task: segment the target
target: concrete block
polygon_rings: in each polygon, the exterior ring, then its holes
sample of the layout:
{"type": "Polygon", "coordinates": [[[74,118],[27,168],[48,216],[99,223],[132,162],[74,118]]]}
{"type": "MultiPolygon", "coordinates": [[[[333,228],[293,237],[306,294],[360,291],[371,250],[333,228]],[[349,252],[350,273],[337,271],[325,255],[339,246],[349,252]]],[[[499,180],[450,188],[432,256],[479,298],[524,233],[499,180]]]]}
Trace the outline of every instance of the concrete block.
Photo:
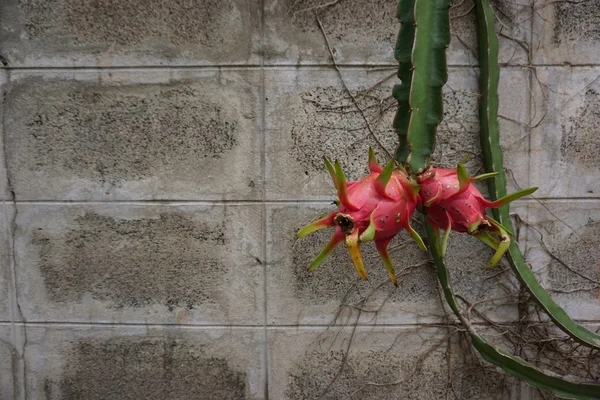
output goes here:
{"type": "Polygon", "coordinates": [[[10,297],[12,293],[11,284],[11,269],[13,265],[12,254],[12,242],[13,238],[12,234],[13,230],[12,224],[14,217],[14,208],[11,203],[0,202],[0,321],[11,321],[10,303],[11,303],[10,297]]]}
{"type": "MultiPolygon", "coordinates": [[[[430,255],[420,250],[406,233],[401,233],[389,246],[399,284],[397,288],[391,283],[387,272],[372,243],[362,244],[361,249],[370,281],[363,281],[358,278],[345,245],[340,245],[318,269],[310,273],[305,269],[330,239],[334,229],[322,230],[300,239],[295,238],[295,232],[304,225],[331,212],[335,207],[316,204],[269,206],[267,212],[267,324],[286,325],[312,325],[345,324],[357,320],[362,324],[406,324],[439,322],[446,314],[441,302],[434,268],[427,261],[430,255]]],[[[474,238],[456,233],[451,235],[446,257],[456,291],[472,302],[489,298],[503,298],[508,287],[518,293],[518,286],[505,267],[488,270],[483,268],[491,258],[493,253],[474,238]]],[[[482,303],[481,310],[489,313],[499,320],[511,320],[516,317],[516,310],[510,299],[504,298],[494,302],[482,303]]],[[[416,221],[412,224],[419,230],[420,226],[416,221]]]]}
{"type": "Polygon", "coordinates": [[[600,321],[600,257],[598,250],[600,243],[600,204],[595,201],[546,201],[542,204],[531,203],[529,210],[528,246],[529,250],[528,259],[535,271],[536,270],[543,286],[548,290],[555,301],[564,308],[572,318],[589,321],[600,321]]]}
{"type": "MultiPolygon", "coordinates": [[[[479,106],[477,94],[479,90],[478,72],[472,69],[450,69],[448,82],[444,89],[444,118],[439,126],[436,138],[436,148],[432,158],[434,165],[453,169],[466,154],[472,155],[465,165],[472,177],[483,172],[483,161],[480,142],[479,106]]],[[[519,185],[526,187],[528,183],[528,147],[526,123],[529,119],[529,101],[528,76],[525,70],[513,68],[503,68],[500,73],[499,90],[499,114],[500,144],[503,150],[505,167],[511,170],[519,185]]],[[[512,179],[508,179],[508,191],[516,191],[517,187],[512,179]]]]}
{"type": "Polygon", "coordinates": [[[68,200],[181,199],[190,200],[257,199],[261,198],[260,137],[260,73],[256,71],[182,70],[173,71],[161,70],[97,71],[13,72],[5,106],[5,123],[9,170],[17,197],[21,200],[68,200]]]}
{"type": "MultiPolygon", "coordinates": [[[[333,51],[337,63],[342,64],[363,65],[384,64],[397,65],[394,55],[394,49],[400,24],[396,16],[397,0],[370,0],[354,1],[350,7],[342,1],[310,0],[267,0],[265,4],[265,63],[279,65],[316,64],[332,64],[331,56],[315,15],[316,10],[333,51]]],[[[475,0],[466,0],[451,8],[451,27],[453,35],[447,57],[450,65],[469,65],[477,63],[477,47],[475,17],[475,0]]],[[[502,63],[526,61],[525,53],[515,40],[524,40],[530,19],[523,16],[531,10],[520,6],[518,2],[496,2],[496,13],[502,22],[497,29],[514,40],[501,37],[502,63]]]]}
{"type": "Polygon", "coordinates": [[[50,400],[61,400],[83,398],[92,400],[107,399],[215,399],[264,399],[265,375],[263,343],[265,331],[248,329],[226,329],[171,328],[143,326],[137,327],[66,327],[37,326],[28,329],[28,340],[26,356],[28,398],[44,398],[50,400]]]}
{"type": "MultiPolygon", "coordinates": [[[[367,148],[372,145],[382,162],[386,161],[396,148],[398,140],[392,125],[397,106],[391,95],[392,86],[397,80],[392,72],[345,69],[342,73],[348,87],[353,92],[370,123],[377,140],[371,134],[361,114],[345,91],[335,71],[318,69],[303,70],[285,69],[266,72],[266,190],[268,199],[287,200],[307,199],[314,200],[332,200],[334,190],[322,160],[323,156],[339,159],[349,180],[355,180],[365,175],[367,160],[367,148]]],[[[438,130],[437,144],[433,159],[436,166],[454,167],[467,154],[474,154],[467,165],[473,174],[482,167],[478,121],[477,74],[471,68],[451,69],[448,84],[445,88],[445,117],[438,130]]],[[[506,164],[520,180],[520,184],[525,185],[528,174],[526,131],[523,124],[528,121],[528,105],[527,72],[511,68],[502,71],[500,92],[502,143],[506,150],[506,164]]]]}
{"type": "Polygon", "coordinates": [[[273,329],[268,331],[269,357],[269,398],[296,400],[311,398],[333,399],[358,398],[367,400],[376,399],[444,399],[453,395],[461,399],[510,399],[517,386],[512,380],[482,367],[467,342],[460,339],[459,334],[449,335],[447,329],[382,327],[370,328],[337,327],[328,329],[273,329]]]}
{"type": "MultiPolygon", "coordinates": [[[[524,352],[527,352],[530,359],[536,357],[538,366],[540,363],[546,369],[566,378],[570,381],[597,382],[596,378],[600,372],[600,355],[596,352],[571,340],[565,340],[567,335],[554,326],[551,327],[545,326],[544,330],[550,333],[541,337],[541,339],[552,338],[557,342],[561,342],[560,351],[556,351],[556,347],[540,346],[536,348],[529,348],[525,347],[524,352]]],[[[523,398],[531,400],[557,400],[561,398],[548,392],[525,386],[529,393],[523,393],[523,398]]],[[[585,323],[584,326],[588,329],[594,332],[600,332],[600,325],[596,323],[585,323]]],[[[538,328],[537,333],[542,332],[538,328]]]]}
{"type": "Polygon", "coordinates": [[[0,41],[3,55],[11,66],[56,66],[60,67],[87,66],[201,65],[258,64],[260,59],[260,27],[261,9],[259,0],[220,0],[173,2],[168,0],[130,1],[126,3],[107,1],[82,2],[74,0],[58,0],[50,4],[43,0],[8,0],[2,2],[0,9],[0,41]]]}
{"type": "Polygon", "coordinates": [[[600,193],[600,144],[597,137],[597,128],[600,121],[599,107],[600,103],[600,83],[597,79],[600,74],[600,68],[587,68],[538,67],[537,72],[539,83],[535,85],[534,103],[537,107],[534,121],[536,128],[531,131],[531,184],[540,187],[535,196],[542,197],[597,197],[600,193]]]}
{"type": "Polygon", "coordinates": [[[19,392],[17,375],[18,371],[17,366],[18,354],[13,344],[10,325],[6,324],[7,325],[0,325],[0,398],[5,399],[15,399],[19,392]]]}
{"type": "Polygon", "coordinates": [[[341,64],[397,64],[394,58],[394,48],[397,34],[400,26],[396,17],[397,0],[371,0],[354,2],[350,7],[342,2],[326,7],[318,7],[330,2],[326,1],[299,0],[266,0],[265,5],[265,63],[270,64],[332,64],[329,52],[315,15],[317,9],[324,29],[335,53],[336,61],[341,64]]]}
{"type": "Polygon", "coordinates": [[[594,0],[575,2],[546,2],[539,0],[534,2],[535,12],[533,21],[533,46],[534,64],[600,64],[600,33],[597,28],[600,21],[600,1],[594,0]]]}
{"type": "MultiPolygon", "coordinates": [[[[506,1],[492,0],[491,4],[494,10],[496,31],[499,41],[499,63],[513,65],[527,63],[528,56],[521,44],[527,44],[530,32],[531,8],[527,0],[506,1]]],[[[454,2],[450,9],[451,42],[447,52],[448,65],[478,65],[478,48],[476,18],[476,0],[466,0],[454,2]]]]}
{"type": "Polygon", "coordinates": [[[140,323],[262,325],[264,319],[263,268],[259,259],[262,247],[261,212],[259,206],[233,206],[100,204],[82,205],[19,204],[16,240],[16,265],[21,307],[27,321],[68,321],[140,323]]]}
{"type": "Polygon", "coordinates": [[[365,174],[367,163],[367,148],[372,145],[383,162],[386,158],[385,150],[391,153],[396,146],[397,136],[391,127],[397,103],[390,95],[394,80],[394,70],[373,72],[351,69],[342,71],[349,89],[355,92],[376,86],[363,95],[356,94],[360,99],[359,105],[365,112],[376,138],[371,135],[359,110],[354,107],[335,71],[322,69],[284,69],[266,71],[266,187],[268,199],[330,199],[333,194],[331,181],[323,165],[323,155],[340,160],[349,180],[357,179],[365,174]],[[384,147],[379,146],[377,139],[384,147]]]}

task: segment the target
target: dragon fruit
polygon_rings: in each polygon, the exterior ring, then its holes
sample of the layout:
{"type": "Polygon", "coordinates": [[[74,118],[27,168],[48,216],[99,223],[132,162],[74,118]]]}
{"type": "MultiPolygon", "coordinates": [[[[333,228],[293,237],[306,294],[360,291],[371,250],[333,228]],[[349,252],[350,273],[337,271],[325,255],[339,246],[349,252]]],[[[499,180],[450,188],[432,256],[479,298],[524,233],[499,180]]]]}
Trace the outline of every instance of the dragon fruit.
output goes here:
{"type": "Polygon", "coordinates": [[[367,273],[363,263],[359,245],[364,242],[373,240],[393,283],[397,285],[394,268],[387,249],[389,242],[404,228],[423,250],[427,249],[422,240],[409,223],[418,202],[419,186],[409,178],[405,171],[393,169],[395,164],[392,159],[383,169],[377,162],[373,150],[369,148],[369,175],[357,181],[347,182],[339,162],[335,161],[334,165],[325,157],[325,163],[338,194],[338,210],[298,230],[297,237],[303,237],[322,228],[336,227],[332,239],[308,267],[309,272],[315,270],[341,242],[345,241],[357,273],[363,279],[367,280],[367,273]]]}
{"type": "Polygon", "coordinates": [[[538,188],[531,188],[519,191],[495,201],[487,201],[472,182],[494,177],[497,173],[484,174],[477,177],[469,177],[463,165],[459,164],[457,169],[430,168],[418,177],[420,203],[424,210],[431,225],[435,228],[444,230],[445,234],[442,241],[442,254],[444,254],[450,230],[471,234],[497,251],[487,267],[490,268],[497,264],[510,245],[511,232],[485,213],[485,208],[496,208],[522,197],[532,194],[538,188]],[[500,241],[493,237],[491,232],[500,236],[500,241]]]}

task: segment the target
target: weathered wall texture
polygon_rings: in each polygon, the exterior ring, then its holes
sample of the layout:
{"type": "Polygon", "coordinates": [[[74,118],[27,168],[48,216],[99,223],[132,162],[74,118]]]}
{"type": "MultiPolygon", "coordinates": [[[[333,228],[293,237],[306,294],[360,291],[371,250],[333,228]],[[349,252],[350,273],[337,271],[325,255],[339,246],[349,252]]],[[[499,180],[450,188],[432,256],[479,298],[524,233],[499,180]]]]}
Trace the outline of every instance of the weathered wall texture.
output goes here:
{"type": "MultiPolygon", "coordinates": [[[[393,98],[396,0],[1,0],[0,5],[1,104],[0,151],[0,399],[396,399],[538,399],[540,394],[481,363],[445,314],[428,257],[402,235],[394,244],[393,256],[401,285],[393,288],[373,248],[364,246],[371,281],[358,281],[343,247],[312,275],[304,269],[328,239],[327,231],[297,241],[293,235],[300,226],[330,210],[334,192],[322,164],[322,155],[340,159],[351,180],[365,173],[367,148],[372,145],[382,160],[397,142],[391,124],[395,110],[393,98]],[[339,72],[334,67],[324,35],[329,41],[339,72]]],[[[501,36],[501,125],[507,165],[515,178],[510,187],[539,186],[538,199],[520,201],[513,210],[522,219],[518,235],[534,271],[571,315],[595,327],[600,321],[600,138],[600,1],[566,2],[497,0],[495,4],[501,36]]],[[[478,139],[476,46],[474,0],[457,1],[452,9],[453,38],[448,53],[450,74],[435,161],[451,167],[467,153],[473,154],[467,165],[472,174],[481,168],[478,139]]],[[[448,257],[457,291],[498,324],[538,318],[506,266],[481,270],[490,251],[471,238],[453,234],[448,257]]],[[[514,346],[495,330],[481,326],[491,339],[514,346]]]]}

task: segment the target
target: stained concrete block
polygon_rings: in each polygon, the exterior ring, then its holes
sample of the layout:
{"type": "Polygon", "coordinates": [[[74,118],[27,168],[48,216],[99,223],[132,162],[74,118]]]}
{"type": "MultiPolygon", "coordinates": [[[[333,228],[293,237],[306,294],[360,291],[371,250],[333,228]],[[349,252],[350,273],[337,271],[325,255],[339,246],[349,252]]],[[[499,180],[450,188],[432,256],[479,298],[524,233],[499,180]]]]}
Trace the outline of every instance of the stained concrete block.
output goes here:
{"type": "Polygon", "coordinates": [[[3,55],[11,66],[107,66],[259,64],[261,2],[257,0],[206,0],[200,1],[138,0],[125,3],[108,1],[81,2],[74,0],[60,0],[49,3],[43,0],[7,0],[2,2],[0,9],[0,40],[3,55]]]}
{"type": "MultiPolygon", "coordinates": [[[[532,11],[527,0],[504,1],[500,0],[491,0],[491,4],[494,11],[496,32],[499,42],[499,60],[500,64],[514,65],[526,63],[528,58],[525,50],[522,46],[527,44],[529,39],[531,15],[532,11]]],[[[476,0],[466,0],[464,1],[454,1],[450,9],[451,42],[447,52],[448,65],[478,65],[478,51],[476,7],[476,0]]]]}
{"type": "MultiPolygon", "coordinates": [[[[270,64],[332,64],[328,48],[315,15],[316,11],[332,48],[337,63],[360,65],[384,64],[397,65],[394,55],[394,49],[400,24],[396,16],[397,0],[369,0],[353,1],[351,5],[343,1],[332,2],[328,0],[267,0],[265,4],[265,63],[270,64]]],[[[456,4],[451,9],[451,27],[453,35],[447,57],[450,65],[469,65],[477,63],[477,46],[475,18],[475,0],[467,0],[456,4]]],[[[502,22],[498,27],[499,31],[515,40],[501,37],[501,62],[517,63],[526,60],[525,53],[516,40],[526,40],[524,36],[530,20],[524,16],[531,10],[518,4],[521,2],[495,2],[497,16],[502,22]]]]}
{"type": "Polygon", "coordinates": [[[58,71],[54,72],[13,72],[5,106],[5,123],[9,171],[17,197],[21,200],[51,200],[182,199],[188,200],[259,199],[261,195],[259,71],[182,70],[172,71],[141,70],[117,71],[58,71]]]}
{"type": "Polygon", "coordinates": [[[371,135],[361,114],[353,105],[335,71],[320,69],[284,69],[266,71],[266,187],[268,199],[330,199],[332,195],[332,184],[323,164],[323,156],[341,160],[348,179],[353,180],[365,174],[367,163],[367,148],[372,146],[383,162],[385,153],[376,141],[379,140],[387,151],[392,153],[398,138],[391,127],[397,102],[390,96],[394,80],[394,70],[373,72],[352,69],[343,71],[344,77],[351,91],[368,89],[380,81],[385,81],[363,95],[356,94],[360,107],[364,110],[377,139],[371,135]]]}
{"type": "Polygon", "coordinates": [[[248,329],[216,329],[140,327],[42,327],[29,327],[26,357],[28,398],[44,398],[49,400],[84,399],[191,399],[264,399],[265,375],[263,344],[265,331],[248,329]]]}
{"type": "MultiPolygon", "coordinates": [[[[435,271],[429,261],[429,255],[423,251],[403,232],[389,246],[399,284],[397,288],[391,283],[387,272],[372,243],[360,245],[370,281],[363,281],[358,278],[345,245],[340,245],[320,267],[311,273],[305,269],[327,243],[333,233],[333,229],[321,230],[298,240],[294,233],[304,225],[333,211],[334,206],[314,204],[269,206],[267,212],[267,324],[288,325],[308,325],[345,324],[358,319],[361,324],[405,324],[438,322],[446,315],[440,299],[435,271]]],[[[518,293],[518,285],[506,266],[501,265],[491,270],[483,269],[493,255],[492,251],[468,235],[455,233],[451,235],[446,257],[455,291],[471,302],[492,298],[499,300],[481,303],[480,309],[497,320],[512,320],[517,318],[517,310],[511,298],[503,298],[511,292],[518,293]]],[[[421,231],[420,224],[416,221],[412,224],[421,231]]]]}
{"type": "Polygon", "coordinates": [[[600,244],[600,204],[595,201],[546,201],[542,204],[531,203],[529,210],[528,246],[529,250],[528,260],[532,266],[536,270],[543,286],[548,290],[555,301],[564,308],[572,318],[589,321],[600,320],[600,257],[598,251],[600,244]]]}
{"type": "Polygon", "coordinates": [[[591,0],[576,2],[546,2],[539,0],[534,2],[535,6],[533,29],[533,46],[534,64],[595,64],[600,63],[600,33],[597,28],[600,21],[600,0],[591,0]]]}
{"type": "Polygon", "coordinates": [[[18,353],[13,344],[10,325],[0,325],[0,398],[5,399],[15,399],[19,390],[17,386],[18,381],[17,374],[18,373],[17,366],[18,353]]]}
{"type": "Polygon", "coordinates": [[[358,398],[365,399],[443,399],[455,396],[460,399],[514,399],[514,392],[518,387],[513,380],[495,372],[487,366],[482,367],[472,353],[469,343],[457,334],[448,336],[447,329],[382,327],[372,328],[335,328],[327,329],[269,329],[269,398],[294,400],[319,398],[326,399],[358,398]]]}
{"type": "Polygon", "coordinates": [[[539,67],[536,72],[540,83],[535,85],[535,96],[533,100],[536,106],[535,121],[536,126],[531,133],[531,184],[540,187],[536,195],[540,197],[598,197],[600,190],[600,143],[597,138],[598,123],[600,125],[600,83],[596,80],[600,74],[600,68],[571,68],[553,67],[543,68],[539,67]]]}
{"type": "Polygon", "coordinates": [[[232,324],[261,325],[264,319],[263,268],[259,259],[261,252],[261,212],[259,206],[139,205],[118,203],[114,204],[47,205],[19,204],[16,239],[16,265],[21,307],[27,321],[75,321],[191,324],[232,324]]]}
{"type": "MultiPolygon", "coordinates": [[[[383,163],[394,152],[398,140],[392,125],[397,106],[391,95],[392,85],[398,81],[391,72],[350,69],[342,70],[343,77],[369,121],[377,140],[371,134],[361,114],[345,91],[335,71],[318,69],[266,71],[266,191],[268,199],[287,200],[305,199],[310,200],[330,200],[334,193],[330,178],[323,165],[322,156],[339,159],[349,180],[355,180],[365,175],[367,160],[367,148],[372,145],[383,163]]],[[[467,154],[473,154],[467,165],[473,174],[481,169],[477,90],[478,86],[476,72],[471,69],[450,69],[449,81],[445,89],[444,119],[438,130],[437,143],[433,161],[437,166],[454,167],[467,154]]],[[[506,164],[523,185],[527,185],[528,165],[526,132],[523,123],[528,121],[528,81],[526,71],[511,68],[502,71],[500,89],[502,143],[506,153],[506,164]]]]}
{"type": "Polygon", "coordinates": [[[14,216],[14,208],[11,203],[0,202],[0,321],[11,321],[10,302],[10,295],[12,292],[10,282],[11,270],[13,261],[12,258],[12,235],[13,229],[12,224],[14,216]]]}
{"type": "MultiPolygon", "coordinates": [[[[595,351],[572,340],[566,341],[566,334],[562,332],[555,326],[545,326],[544,330],[550,334],[544,335],[543,331],[538,329],[536,333],[542,333],[541,338],[553,338],[556,343],[560,343],[560,346],[525,346],[524,350],[530,359],[536,357],[536,364],[549,371],[554,372],[560,376],[566,377],[569,381],[582,382],[597,383],[597,378],[600,373],[600,355],[595,351]]],[[[523,393],[524,398],[532,400],[557,400],[561,398],[548,392],[530,387],[524,387],[528,389],[528,393],[523,393]]],[[[600,325],[587,323],[582,326],[584,326],[593,332],[600,333],[600,325]]]]}

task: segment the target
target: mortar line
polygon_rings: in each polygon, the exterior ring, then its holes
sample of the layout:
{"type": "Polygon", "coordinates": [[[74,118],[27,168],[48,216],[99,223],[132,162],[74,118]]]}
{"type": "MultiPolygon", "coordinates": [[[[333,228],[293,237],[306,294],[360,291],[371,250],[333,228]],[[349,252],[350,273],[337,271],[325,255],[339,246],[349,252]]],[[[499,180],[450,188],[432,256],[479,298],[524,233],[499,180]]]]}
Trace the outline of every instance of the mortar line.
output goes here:
{"type": "MultiPolygon", "coordinates": [[[[146,206],[255,206],[270,205],[274,206],[279,205],[331,205],[332,201],[328,200],[310,199],[267,200],[216,200],[212,201],[208,200],[112,200],[108,201],[98,200],[81,201],[59,200],[18,200],[14,202],[4,198],[3,203],[10,202],[14,205],[55,205],[59,206],[74,205],[109,205],[113,204],[117,205],[146,206]]],[[[596,203],[600,202],[600,197],[537,197],[533,198],[520,198],[517,203],[536,203],[539,201],[553,203],[596,203]]]]}
{"type": "Polygon", "coordinates": [[[262,235],[261,258],[263,269],[263,310],[264,314],[263,325],[264,332],[263,343],[264,387],[264,396],[265,400],[269,400],[269,379],[268,334],[268,293],[267,284],[268,280],[267,275],[268,271],[267,266],[267,216],[266,163],[266,90],[265,67],[265,0],[260,0],[260,69],[261,83],[260,94],[261,98],[260,103],[261,111],[260,132],[262,189],[261,198],[261,227],[262,235]]]}
{"type": "MultiPolygon", "coordinates": [[[[209,329],[238,330],[248,330],[262,331],[266,328],[261,321],[254,325],[232,324],[226,325],[216,324],[212,325],[208,325],[188,323],[183,324],[173,323],[120,322],[88,322],[66,321],[29,321],[27,322],[16,322],[15,324],[20,327],[45,328],[146,328],[177,328],[195,330],[209,329]]],[[[437,322],[433,322],[377,323],[377,324],[361,322],[356,324],[273,324],[266,327],[267,331],[281,329],[312,329],[351,328],[355,325],[362,328],[430,328],[454,326],[459,325],[437,322]]],[[[594,325],[600,325],[600,321],[596,320],[578,319],[574,320],[580,323],[594,325]]],[[[518,324],[518,321],[495,321],[502,325],[518,324]]],[[[489,326],[488,322],[473,322],[473,325],[485,326],[489,326]]],[[[10,326],[12,321],[0,321],[0,326],[10,326]]],[[[546,321],[547,324],[551,324],[551,321],[546,321]]]]}
{"type": "MultiPolygon", "coordinates": [[[[532,68],[535,68],[534,63],[535,54],[533,53],[534,23],[535,16],[534,5],[536,3],[531,2],[532,6],[528,9],[531,14],[529,20],[529,31],[528,44],[529,50],[528,61],[529,67],[527,70],[527,83],[529,87],[529,94],[527,107],[526,111],[527,115],[527,120],[531,125],[531,119],[534,113],[533,106],[534,90],[533,86],[534,82],[534,73],[532,68]]],[[[531,137],[532,135],[531,128],[527,127],[528,130],[527,135],[527,187],[531,187],[532,180],[531,171],[531,137]]],[[[529,250],[529,229],[523,229],[525,249],[524,247],[523,257],[527,257],[529,250]]],[[[534,199],[528,199],[529,201],[525,210],[525,221],[529,221],[529,210],[534,199]]]]}
{"type": "MultiPolygon", "coordinates": [[[[6,67],[1,69],[8,71],[25,71],[29,72],[56,71],[103,71],[103,70],[115,72],[121,71],[160,70],[168,71],[177,70],[246,70],[293,69],[303,68],[310,69],[331,69],[331,64],[308,63],[304,64],[290,63],[276,63],[268,64],[260,63],[258,64],[222,64],[200,65],[188,64],[190,65],[147,65],[129,66],[125,65],[105,66],[95,66],[91,65],[81,66],[20,66],[6,67]]],[[[600,67],[600,63],[597,64],[593,63],[569,64],[561,63],[535,63],[529,64],[499,63],[500,67],[504,69],[520,69],[527,68],[532,65],[537,67],[558,68],[591,68],[600,67]]],[[[397,69],[397,65],[390,63],[355,64],[349,63],[338,63],[338,67],[345,69],[364,69],[387,68],[391,70],[397,69]]],[[[449,69],[467,68],[466,69],[478,68],[478,65],[457,63],[448,65],[449,69]]]]}
{"type": "MultiPolygon", "coordinates": [[[[27,376],[25,355],[27,343],[27,331],[25,325],[22,329],[16,329],[19,321],[26,322],[19,303],[19,295],[16,270],[16,255],[15,238],[17,225],[16,221],[18,212],[17,201],[9,168],[8,162],[7,141],[5,121],[5,113],[2,109],[2,150],[4,158],[4,164],[6,183],[6,191],[10,192],[11,198],[2,200],[3,206],[3,219],[6,223],[7,208],[5,203],[10,202],[13,208],[11,212],[10,221],[7,226],[8,230],[7,243],[8,251],[9,293],[9,308],[12,344],[15,349],[22,347],[21,351],[17,351],[18,356],[13,362],[13,381],[14,397],[19,398],[21,393],[23,398],[27,400],[26,374],[27,376]]],[[[6,83],[2,92],[2,108],[4,105],[6,94],[11,81],[11,73],[8,69],[6,72],[6,83]]]]}
{"type": "MultiPolygon", "coordinates": [[[[338,327],[342,328],[346,327],[351,328],[355,325],[362,328],[421,328],[458,326],[458,321],[456,324],[436,322],[424,323],[425,322],[387,323],[383,323],[371,324],[363,322],[356,324],[274,324],[265,327],[261,321],[255,325],[245,324],[226,324],[228,325],[215,324],[211,325],[187,323],[183,324],[173,323],[118,322],[120,323],[108,322],[88,322],[66,321],[29,321],[27,322],[16,322],[15,325],[20,327],[45,328],[139,328],[143,329],[150,328],[177,328],[195,330],[215,330],[219,329],[226,330],[246,330],[265,331],[283,329],[329,329],[338,327]]],[[[594,320],[575,319],[576,322],[585,324],[596,325],[600,325],[600,321],[594,320]]],[[[517,321],[495,321],[501,324],[515,324],[520,323],[517,321]]],[[[484,326],[489,326],[488,322],[473,322],[473,325],[484,326]]],[[[0,326],[10,326],[12,321],[0,321],[0,326]]],[[[546,321],[547,324],[551,324],[551,321],[546,321]]]]}

